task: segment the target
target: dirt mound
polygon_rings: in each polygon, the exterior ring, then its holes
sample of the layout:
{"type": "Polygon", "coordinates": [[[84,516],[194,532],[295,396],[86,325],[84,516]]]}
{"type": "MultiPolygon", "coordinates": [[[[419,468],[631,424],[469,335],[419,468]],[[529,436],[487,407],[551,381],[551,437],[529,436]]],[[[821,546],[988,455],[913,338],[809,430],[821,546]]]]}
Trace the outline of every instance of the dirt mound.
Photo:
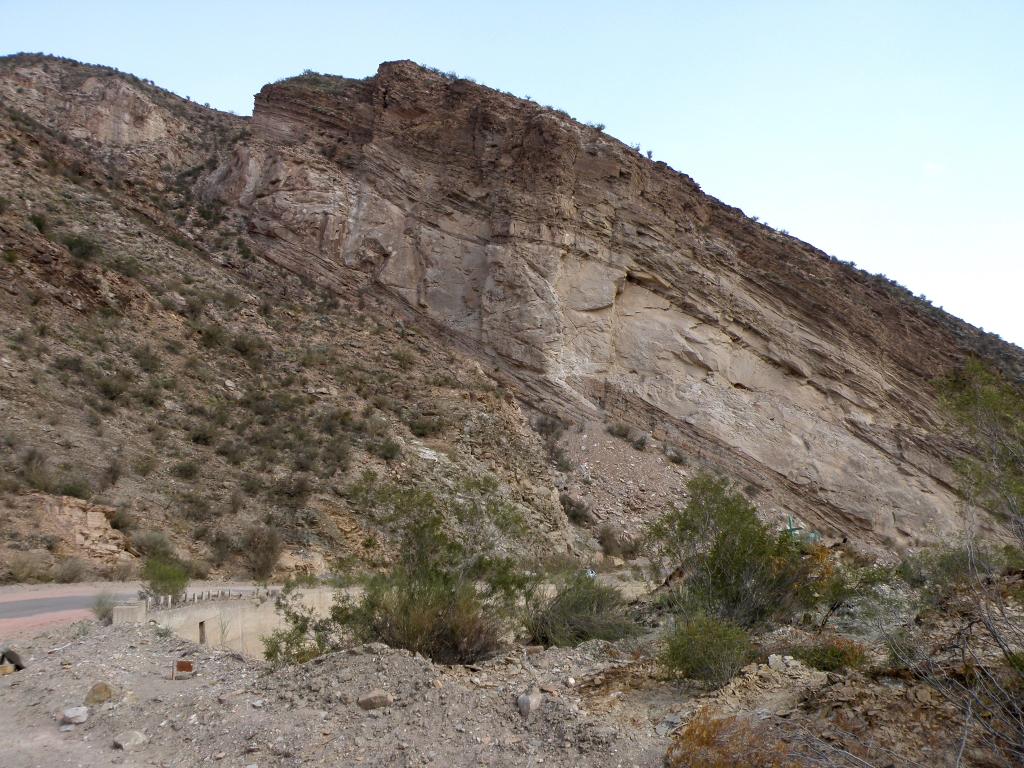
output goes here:
{"type": "Polygon", "coordinates": [[[559,766],[658,765],[668,743],[651,728],[627,728],[612,718],[588,711],[578,689],[579,681],[622,663],[621,655],[602,642],[574,650],[520,650],[477,667],[443,667],[406,652],[374,644],[319,658],[305,665],[272,670],[264,664],[159,635],[153,627],[97,627],[85,624],[61,633],[40,636],[20,649],[29,664],[26,670],[0,678],[0,703],[11,716],[7,724],[21,735],[4,748],[4,766],[23,768],[38,765],[39,754],[48,754],[48,765],[63,766],[123,764],[124,753],[114,748],[114,739],[124,732],[138,732],[146,738],[127,763],[189,766],[220,759],[227,765],[289,766],[306,765],[478,765],[515,766],[536,763],[559,766]],[[100,681],[115,691],[111,700],[90,707],[86,722],[60,730],[63,710],[82,705],[89,690],[100,681]],[[171,681],[172,664],[183,659],[193,662],[196,674],[171,681]],[[521,694],[536,690],[538,705],[524,718],[516,702],[521,694]],[[373,692],[384,693],[374,707],[373,692]]]}

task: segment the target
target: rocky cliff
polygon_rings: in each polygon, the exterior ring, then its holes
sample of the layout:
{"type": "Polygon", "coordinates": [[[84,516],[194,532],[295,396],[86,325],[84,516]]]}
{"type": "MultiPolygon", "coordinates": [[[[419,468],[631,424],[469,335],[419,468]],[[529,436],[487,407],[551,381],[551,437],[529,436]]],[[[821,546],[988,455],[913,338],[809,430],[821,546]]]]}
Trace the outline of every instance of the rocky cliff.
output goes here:
{"type": "Polygon", "coordinates": [[[904,543],[951,533],[961,524],[950,465],[957,449],[941,437],[931,381],[971,354],[998,347],[997,356],[1019,377],[1021,353],[929,307],[887,281],[856,270],[711,198],[688,177],[559,112],[405,62],[391,62],[366,81],[308,75],[267,86],[256,96],[251,138],[206,180],[206,193],[243,210],[264,256],[324,284],[391,294],[411,313],[431,321],[493,365],[532,403],[562,416],[625,420],[766,491],[761,502],[798,515],[819,531],[904,543]]]}
{"type": "Polygon", "coordinates": [[[387,63],[365,81],[309,74],[263,87],[251,119],[215,112],[114,70],[26,54],[0,60],[0,277],[0,321],[9,346],[0,361],[1,493],[13,514],[35,498],[28,490],[59,494],[71,488],[144,527],[163,530],[193,558],[226,568],[245,556],[238,538],[247,525],[267,520],[285,531],[287,563],[316,570],[336,556],[379,562],[407,494],[425,488],[470,529],[498,541],[516,527],[531,547],[600,557],[595,534],[602,523],[636,531],[644,521],[677,499],[687,476],[704,467],[737,478],[765,515],[877,548],[934,541],[963,527],[953,467],[965,447],[945,435],[932,381],[974,354],[1021,380],[1024,353],[932,307],[886,279],[868,275],[705,195],[693,180],[560,112],[406,62],[387,63]],[[560,493],[590,509],[571,522],[557,501],[560,493]]]}

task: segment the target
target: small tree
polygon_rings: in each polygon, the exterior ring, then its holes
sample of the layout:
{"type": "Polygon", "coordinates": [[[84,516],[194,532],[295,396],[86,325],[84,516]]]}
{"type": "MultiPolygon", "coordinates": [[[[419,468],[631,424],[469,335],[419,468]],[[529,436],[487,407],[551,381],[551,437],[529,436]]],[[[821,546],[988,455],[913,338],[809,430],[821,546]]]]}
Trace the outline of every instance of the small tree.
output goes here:
{"type": "Polygon", "coordinates": [[[338,644],[338,640],[335,636],[338,628],[330,618],[317,617],[311,609],[302,604],[295,592],[298,583],[289,581],[276,599],[276,607],[284,622],[284,627],[273,632],[262,639],[265,659],[276,665],[303,663],[323,654],[338,644]]]}
{"type": "Polygon", "coordinates": [[[840,609],[858,600],[880,600],[880,587],[890,581],[892,576],[891,569],[872,564],[834,560],[826,549],[819,547],[817,562],[814,572],[814,590],[818,593],[820,603],[824,606],[824,613],[817,626],[817,632],[822,632],[833,615],[840,609]]]}
{"type": "Polygon", "coordinates": [[[684,509],[672,509],[653,524],[647,534],[648,548],[654,560],[684,577],[687,596],[695,609],[750,627],[772,617],[787,614],[807,597],[810,566],[802,560],[800,541],[786,532],[775,534],[757,518],[755,508],[725,480],[707,475],[699,475],[688,482],[689,500],[684,509]]]}
{"type": "Polygon", "coordinates": [[[161,555],[157,555],[146,558],[142,571],[143,594],[150,597],[158,597],[169,596],[173,599],[179,598],[184,592],[190,580],[186,566],[176,559],[161,555]]]}

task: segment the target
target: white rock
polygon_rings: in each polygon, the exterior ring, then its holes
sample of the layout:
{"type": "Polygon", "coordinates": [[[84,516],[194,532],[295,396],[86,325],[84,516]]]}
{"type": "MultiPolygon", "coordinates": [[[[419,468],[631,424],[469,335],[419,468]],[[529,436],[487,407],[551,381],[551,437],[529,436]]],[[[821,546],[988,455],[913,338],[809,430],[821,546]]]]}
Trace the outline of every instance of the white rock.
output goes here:
{"type": "Polygon", "coordinates": [[[63,724],[81,724],[87,721],[89,712],[88,707],[82,706],[70,707],[63,710],[62,717],[63,724]]]}
{"type": "Polygon", "coordinates": [[[114,748],[123,750],[127,752],[135,751],[141,748],[148,742],[148,738],[142,733],[138,731],[126,731],[116,736],[113,741],[114,748]]]}
{"type": "Polygon", "coordinates": [[[536,687],[524,693],[519,696],[517,702],[520,713],[524,719],[528,719],[531,715],[540,708],[544,700],[544,696],[536,687]]]}

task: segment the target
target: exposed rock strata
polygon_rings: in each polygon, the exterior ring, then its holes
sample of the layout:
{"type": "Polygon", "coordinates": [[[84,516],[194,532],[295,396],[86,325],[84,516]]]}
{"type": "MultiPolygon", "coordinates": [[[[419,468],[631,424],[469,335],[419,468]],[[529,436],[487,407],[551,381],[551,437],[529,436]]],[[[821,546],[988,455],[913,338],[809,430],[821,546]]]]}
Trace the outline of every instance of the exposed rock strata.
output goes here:
{"type": "MultiPolygon", "coordinates": [[[[208,194],[244,209],[265,256],[324,284],[384,291],[493,362],[528,398],[565,412],[623,418],[654,430],[655,435],[700,452],[710,463],[766,489],[773,505],[828,533],[906,542],[952,534],[961,524],[950,465],[956,450],[935,434],[940,422],[929,381],[987,342],[978,331],[913,301],[885,282],[837,262],[799,240],[777,233],[704,194],[692,180],[565,116],[475,84],[430,73],[409,62],[394,62],[366,80],[306,76],[267,86],[257,95],[252,138],[206,180],[208,194]]],[[[1019,371],[1020,357],[1003,347],[1004,363],[1019,371]]]]}

